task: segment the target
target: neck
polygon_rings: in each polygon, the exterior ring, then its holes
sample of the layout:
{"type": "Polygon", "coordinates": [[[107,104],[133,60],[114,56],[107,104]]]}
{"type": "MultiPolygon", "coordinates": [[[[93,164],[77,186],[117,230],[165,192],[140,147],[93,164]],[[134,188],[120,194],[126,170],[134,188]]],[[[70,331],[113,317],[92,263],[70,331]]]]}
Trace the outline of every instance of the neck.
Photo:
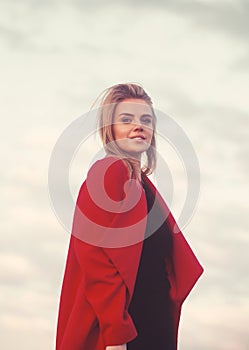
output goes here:
{"type": "Polygon", "coordinates": [[[141,180],[141,159],[138,159],[133,157],[129,157],[127,160],[129,161],[132,166],[132,172],[131,177],[135,178],[134,177],[139,179],[140,182],[141,180]]]}

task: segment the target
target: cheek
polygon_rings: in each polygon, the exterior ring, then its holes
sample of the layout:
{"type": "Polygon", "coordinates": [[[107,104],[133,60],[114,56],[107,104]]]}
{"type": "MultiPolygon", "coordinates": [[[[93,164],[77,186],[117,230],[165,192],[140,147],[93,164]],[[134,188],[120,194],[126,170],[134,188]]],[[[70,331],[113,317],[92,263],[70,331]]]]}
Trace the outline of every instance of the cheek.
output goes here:
{"type": "Polygon", "coordinates": [[[113,132],[114,139],[117,139],[119,137],[120,133],[120,126],[119,126],[116,124],[114,124],[112,128],[113,132]]]}
{"type": "Polygon", "coordinates": [[[152,139],[154,133],[153,129],[148,129],[147,132],[150,139],[152,139]]]}
{"type": "Polygon", "coordinates": [[[114,125],[113,128],[113,134],[115,139],[118,139],[127,137],[127,133],[128,131],[126,127],[119,125],[114,125]]]}

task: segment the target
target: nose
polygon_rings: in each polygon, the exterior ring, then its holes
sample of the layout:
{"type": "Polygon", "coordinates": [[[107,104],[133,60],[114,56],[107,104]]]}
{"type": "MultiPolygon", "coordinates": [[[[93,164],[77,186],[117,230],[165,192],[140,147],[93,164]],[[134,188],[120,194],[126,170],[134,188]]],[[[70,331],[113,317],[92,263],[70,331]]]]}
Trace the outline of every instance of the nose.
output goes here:
{"type": "Polygon", "coordinates": [[[143,131],[143,128],[141,124],[138,124],[140,125],[135,124],[134,129],[134,131],[143,131]]]}
{"type": "Polygon", "coordinates": [[[137,131],[142,131],[143,129],[143,125],[142,125],[140,120],[134,120],[134,130],[137,131]]]}

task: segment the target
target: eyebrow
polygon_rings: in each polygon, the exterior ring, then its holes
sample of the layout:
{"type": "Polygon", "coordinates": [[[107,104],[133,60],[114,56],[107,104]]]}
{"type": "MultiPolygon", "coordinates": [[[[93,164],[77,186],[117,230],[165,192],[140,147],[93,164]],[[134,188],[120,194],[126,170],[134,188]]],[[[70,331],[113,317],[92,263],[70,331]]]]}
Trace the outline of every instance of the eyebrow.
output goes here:
{"type": "MultiPolygon", "coordinates": [[[[123,112],[124,113],[120,113],[119,116],[126,115],[124,116],[129,116],[133,117],[134,115],[134,114],[123,112]]],[[[153,118],[152,115],[148,114],[142,114],[141,117],[148,117],[153,118]]]]}

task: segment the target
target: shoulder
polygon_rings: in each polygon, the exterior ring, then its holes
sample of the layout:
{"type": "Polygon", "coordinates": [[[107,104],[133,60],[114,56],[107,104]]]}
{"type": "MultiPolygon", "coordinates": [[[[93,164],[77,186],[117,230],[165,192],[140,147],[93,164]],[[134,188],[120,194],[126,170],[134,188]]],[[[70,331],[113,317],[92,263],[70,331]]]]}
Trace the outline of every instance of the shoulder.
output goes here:
{"type": "Polygon", "coordinates": [[[123,160],[119,158],[113,156],[110,156],[106,157],[96,161],[90,168],[88,172],[88,176],[90,176],[97,173],[103,173],[103,171],[105,175],[110,175],[114,173],[116,175],[125,176],[129,177],[128,174],[128,170],[127,166],[123,160]]]}
{"type": "MultiPolygon", "coordinates": [[[[118,200],[122,199],[125,195],[124,188],[125,183],[129,180],[129,172],[126,163],[121,159],[113,156],[109,156],[96,161],[90,168],[87,175],[86,182],[88,188],[95,189],[94,191],[100,191],[100,187],[110,198],[114,200],[118,200]]],[[[99,192],[102,193],[102,191],[99,192]]]]}

